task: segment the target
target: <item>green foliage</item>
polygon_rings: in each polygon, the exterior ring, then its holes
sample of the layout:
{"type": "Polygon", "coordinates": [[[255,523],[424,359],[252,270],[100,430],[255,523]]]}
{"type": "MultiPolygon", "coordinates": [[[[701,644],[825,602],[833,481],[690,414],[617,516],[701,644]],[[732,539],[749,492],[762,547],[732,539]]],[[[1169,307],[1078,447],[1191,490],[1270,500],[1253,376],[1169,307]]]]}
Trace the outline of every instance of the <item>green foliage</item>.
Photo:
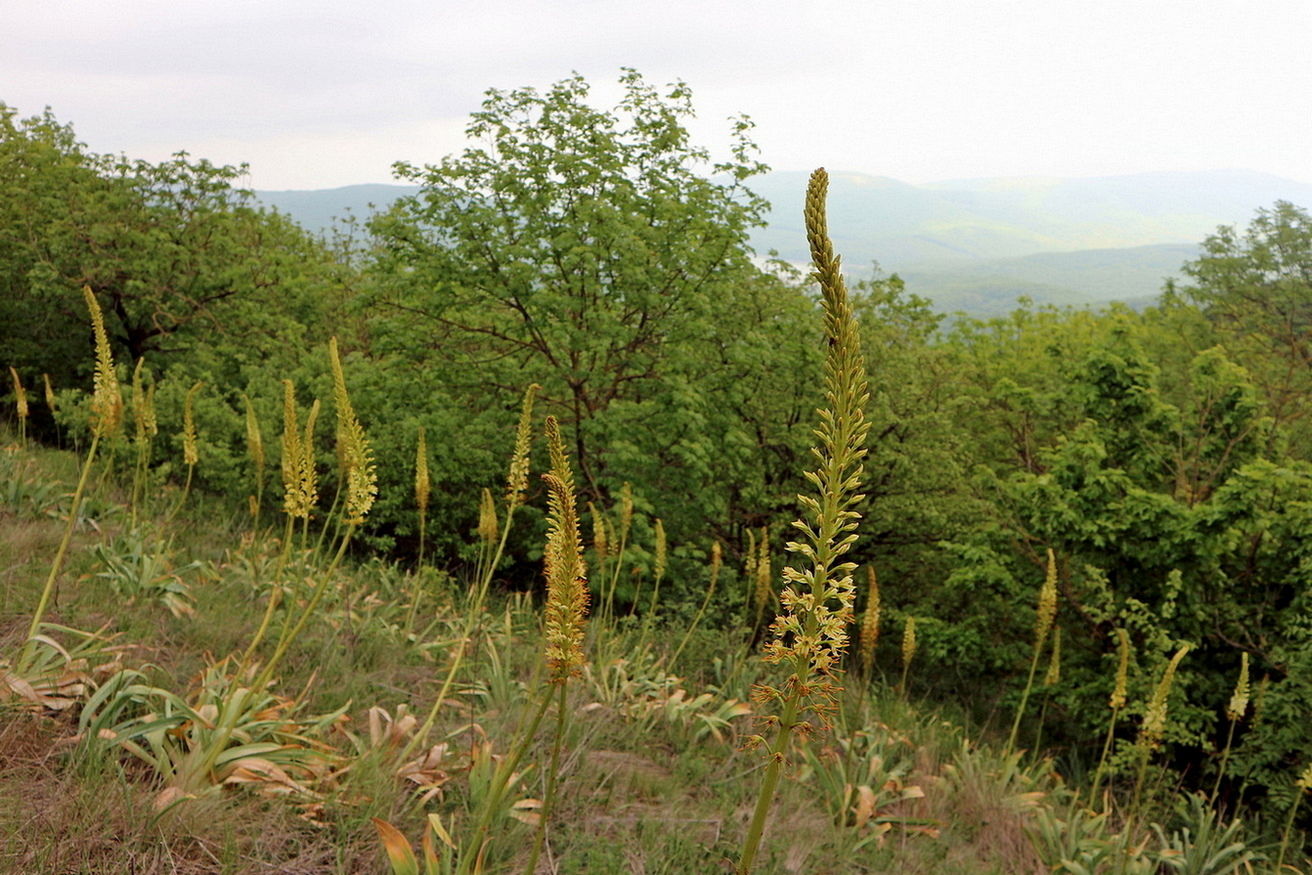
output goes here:
{"type": "Polygon", "coordinates": [[[432,166],[398,165],[398,173],[422,189],[371,222],[376,236],[373,355],[386,372],[377,385],[379,409],[404,409],[411,394],[449,399],[452,416],[424,422],[436,445],[450,447],[452,472],[479,472],[479,482],[505,455],[498,439],[524,385],[542,384],[542,405],[560,420],[578,464],[581,490],[587,500],[601,500],[631,481],[640,500],[661,496],[668,505],[658,508],[678,541],[713,521],[725,524],[755,506],[761,491],[782,480],[776,447],[815,399],[797,359],[819,361],[809,349],[818,335],[798,331],[812,307],[795,284],[759,270],[751,263],[746,234],[760,223],[765,204],[744,186],[759,171],[746,120],[735,122],[728,160],[717,163],[691,140],[683,122],[692,114],[690,90],[680,82],[661,93],[631,70],[621,77],[623,96],[612,112],[591,106],[588,83],[576,75],[547,90],[491,91],[467,131],[480,144],[432,166]],[[749,509],[735,492],[753,488],[749,509]],[[781,423],[776,400],[793,408],[781,423]],[[472,446],[493,448],[488,458],[478,458],[472,446]]]}

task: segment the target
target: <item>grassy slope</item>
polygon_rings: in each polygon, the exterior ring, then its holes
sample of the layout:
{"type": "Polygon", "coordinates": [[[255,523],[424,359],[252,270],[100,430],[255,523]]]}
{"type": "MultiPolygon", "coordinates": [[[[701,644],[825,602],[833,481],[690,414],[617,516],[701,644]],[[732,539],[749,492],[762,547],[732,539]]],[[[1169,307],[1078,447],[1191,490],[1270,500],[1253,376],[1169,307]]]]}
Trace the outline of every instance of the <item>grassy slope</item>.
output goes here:
{"type": "MultiPolygon", "coordinates": [[[[382,856],[368,817],[383,816],[417,839],[426,811],[438,812],[459,837],[477,750],[504,754],[537,698],[540,667],[539,619],[532,597],[502,592],[477,625],[460,679],[431,735],[430,799],[397,773],[404,765],[397,748],[414,732],[403,716],[429,710],[468,612],[465,586],[436,574],[423,579],[373,562],[347,568],[273,684],[274,691],[301,698],[300,719],[344,708],[346,716],[314,736],[334,752],[331,773],[297,774],[307,793],[256,781],[201,795],[159,813],[160,779],[138,759],[108,747],[90,753],[73,743],[78,706],[61,711],[22,709],[12,699],[0,715],[0,872],[378,872],[382,856]],[[418,632],[404,631],[409,599],[423,588],[418,632]]],[[[752,720],[734,713],[764,669],[745,630],[732,623],[696,634],[679,665],[666,664],[683,627],[591,620],[588,670],[572,687],[562,790],[540,873],[679,873],[724,871],[736,854],[756,786],[760,756],[739,749],[752,720]]],[[[1031,873],[1042,868],[1040,835],[1059,842],[1071,799],[1046,760],[1001,756],[940,715],[900,700],[882,681],[852,676],[836,729],[797,749],[768,831],[761,873],[1031,873]],[[844,783],[856,787],[848,813],[840,817],[844,783]]],[[[145,548],[166,555],[196,604],[195,616],[170,614],[149,587],[133,592],[105,576],[104,552],[126,554],[124,496],[109,480],[92,500],[64,578],[52,622],[100,632],[115,645],[114,662],[141,668],[152,682],[182,695],[195,690],[195,677],[224,654],[240,652],[259,620],[278,545],[267,527],[253,529],[245,515],[200,497],[168,529],[152,522],[145,548]]],[[[56,451],[21,452],[11,445],[0,459],[0,583],[3,587],[0,654],[14,653],[63,524],[59,517],[76,462],[56,451]]],[[[489,852],[490,871],[521,871],[528,829],[511,822],[489,852]]],[[[525,769],[515,796],[541,796],[541,769],[525,769]]],[[[1147,819],[1199,828],[1167,803],[1147,819]]],[[[1098,848],[1116,840],[1096,823],[1085,839],[1098,848]]],[[[310,556],[292,577],[313,577],[324,561],[310,556]]],[[[103,684],[111,671],[92,670],[109,652],[80,667],[103,684]]],[[[545,763],[546,731],[528,759],[545,763]]]]}

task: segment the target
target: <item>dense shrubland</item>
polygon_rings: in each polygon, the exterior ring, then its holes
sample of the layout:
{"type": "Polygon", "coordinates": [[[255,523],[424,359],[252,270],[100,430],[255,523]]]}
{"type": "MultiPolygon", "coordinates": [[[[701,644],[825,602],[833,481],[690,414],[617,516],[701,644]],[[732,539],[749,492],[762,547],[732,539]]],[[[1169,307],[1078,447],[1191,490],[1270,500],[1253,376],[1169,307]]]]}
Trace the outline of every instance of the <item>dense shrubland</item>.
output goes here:
{"type": "MultiPolygon", "coordinates": [[[[13,368],[3,478],[2,795],[31,798],[56,833],[29,839],[33,821],[11,821],[10,871],[118,871],[136,854],[187,870],[365,871],[380,864],[370,816],[389,842],[427,835],[437,871],[530,871],[539,853],[560,871],[709,871],[744,845],[760,756],[737,748],[756,733],[788,762],[781,794],[797,818],[770,826],[757,870],[1030,872],[1269,871],[1306,858],[1312,710],[1312,439],[1308,432],[1312,219],[1288,203],[1263,210],[1247,230],[1220,229],[1154,308],[1072,312],[1023,304],[1007,319],[946,321],[894,275],[853,284],[850,319],[859,328],[868,392],[859,449],[864,454],[850,573],[822,548],[834,618],[869,623],[830,712],[786,704],[778,736],[751,724],[810,681],[759,658],[776,613],[817,606],[781,593],[785,550],[802,495],[815,493],[817,408],[834,410],[835,304],[793,266],[758,258],[746,242],[765,207],[750,191],[759,163],[746,119],[733,122],[727,158],[717,159],[687,139],[688,88],[660,92],[626,72],[619,107],[597,110],[578,76],[545,91],[490,92],[465,152],[432,165],[397,165],[421,190],[346,237],[318,240],[233,187],[241,173],[182,155],[158,165],[91,153],[49,114],[24,121],[0,105],[0,364],[13,368]],[[576,664],[561,601],[585,569],[593,618],[576,664]],[[262,833],[247,820],[277,794],[277,828],[262,833]],[[539,666],[542,600],[553,663],[539,666]],[[89,313],[99,310],[105,342],[93,354],[89,313]]],[[[804,637],[838,622],[822,613],[791,627],[804,637]]]]}

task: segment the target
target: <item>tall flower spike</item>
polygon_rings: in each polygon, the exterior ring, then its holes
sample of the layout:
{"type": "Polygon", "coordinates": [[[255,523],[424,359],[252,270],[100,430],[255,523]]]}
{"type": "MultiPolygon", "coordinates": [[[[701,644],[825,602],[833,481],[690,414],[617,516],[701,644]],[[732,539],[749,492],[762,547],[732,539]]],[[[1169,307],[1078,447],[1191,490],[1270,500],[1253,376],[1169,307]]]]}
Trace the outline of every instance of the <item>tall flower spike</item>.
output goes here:
{"type": "Polygon", "coordinates": [[[1241,655],[1241,665],[1239,677],[1232,695],[1227,707],[1227,717],[1232,721],[1238,721],[1242,719],[1248,708],[1250,693],[1249,660],[1248,654],[1245,650],[1241,655]]]}
{"type": "Polygon", "coordinates": [[[308,519],[313,507],[317,501],[317,476],[314,461],[313,434],[318,412],[318,400],[314,402],[303,434],[300,428],[296,409],[294,384],[289,380],[284,380],[284,431],[282,437],[282,454],[281,463],[284,487],[284,511],[293,518],[308,519]]]}
{"type": "Polygon", "coordinates": [[[857,323],[828,233],[825,212],[828,177],[823,169],[813,173],[806,197],[805,216],[808,240],[823,301],[825,333],[828,343],[825,367],[825,407],[819,411],[818,446],[813,450],[821,465],[805,474],[817,494],[798,496],[806,518],[793,523],[804,537],[787,545],[788,551],[800,555],[809,567],[784,569],[785,586],[780,596],[782,610],[772,627],[775,638],[766,648],[766,659],[790,664],[789,686],[804,693],[802,707],[815,713],[823,725],[834,705],[835,686],[831,680],[848,643],[847,628],[853,617],[855,563],[841,561],[856,539],[855,530],[860,515],[854,508],[866,497],[859,492],[869,426],[863,411],[869,396],[866,368],[859,341],[857,323]]]}
{"type": "Polygon", "coordinates": [[[88,286],[84,286],[83,291],[91,317],[96,349],[96,362],[94,380],[94,389],[91,407],[93,433],[96,437],[105,438],[116,434],[122,422],[123,403],[101,308],[94,294],[88,286]]]}
{"type": "Polygon", "coordinates": [[[861,662],[867,673],[871,669],[878,639],[881,608],[880,590],[875,571],[872,565],[867,565],[868,592],[866,608],[863,615],[859,643],[861,662]]]}
{"type": "Polygon", "coordinates": [[[495,545],[499,532],[495,502],[490,489],[485,487],[482,492],[479,510],[479,517],[478,532],[481,539],[489,548],[495,545]]]}
{"type": "Polygon", "coordinates": [[[362,427],[353,409],[346,387],[343,368],[339,357],[336,336],[329,341],[330,361],[334,377],[334,400],[337,418],[337,431],[342,463],[346,473],[347,484],[345,508],[345,523],[354,526],[359,525],[372,507],[377,495],[377,476],[370,448],[362,427]]]}
{"type": "Polygon", "coordinates": [[[905,624],[901,651],[904,674],[907,671],[914,658],[917,649],[916,624],[914,616],[907,616],[905,624]]]}
{"type": "Polygon", "coordinates": [[[1156,748],[1164,736],[1167,723],[1167,703],[1178,665],[1190,649],[1190,645],[1186,643],[1180,647],[1168,664],[1161,678],[1155,688],[1145,713],[1141,737],[1147,748],[1156,748]]]}
{"type": "Polygon", "coordinates": [[[772,625],[773,639],[765,648],[766,660],[787,665],[782,687],[758,686],[752,694],[755,701],[780,705],[780,711],[765,722],[778,728],[736,872],[740,875],[750,874],[792,735],[828,724],[829,715],[836,706],[834,677],[847,646],[847,628],[853,618],[853,563],[842,561],[855,540],[863,460],[869,429],[863,410],[868,400],[867,375],[858,337],[857,323],[828,233],[824,209],[829,179],[823,168],[814,172],[807,189],[804,218],[817,280],[821,289],[827,347],[824,371],[825,405],[819,412],[818,446],[812,449],[820,467],[805,474],[816,493],[799,497],[804,516],[793,524],[804,536],[786,547],[805,561],[785,569],[780,613],[772,625]]]}
{"type": "Polygon", "coordinates": [[[666,535],[662,520],[658,518],[654,524],[655,547],[654,552],[654,576],[658,581],[663,577],[666,570],[667,558],[667,548],[666,535]]]}
{"type": "Polygon", "coordinates": [[[619,540],[624,541],[628,537],[632,524],[634,509],[631,486],[630,482],[626,481],[622,485],[620,497],[620,519],[619,540]]]}
{"type": "Polygon", "coordinates": [[[512,510],[524,502],[528,484],[529,458],[533,435],[532,424],[532,413],[535,397],[540,388],[539,384],[534,383],[527,386],[521,406],[521,411],[516,433],[516,441],[507,480],[507,490],[505,498],[508,509],[512,510]]]}
{"type": "Polygon", "coordinates": [[[593,523],[593,547],[598,563],[602,562],[608,554],[608,547],[609,541],[607,527],[604,517],[598,511],[590,500],[587,504],[588,511],[593,523]]]}
{"type": "Polygon", "coordinates": [[[755,581],[755,593],[757,604],[763,607],[774,607],[776,601],[774,591],[772,566],[769,548],[768,528],[763,527],[760,532],[756,552],[754,577],[755,581]]]}
{"type": "Polygon", "coordinates": [[[189,390],[184,403],[183,445],[184,449],[184,461],[189,466],[195,466],[198,462],[198,440],[194,417],[194,397],[202,386],[203,382],[197,382],[189,390]]]}
{"type": "Polygon", "coordinates": [[[17,372],[14,367],[10,366],[9,370],[11,374],[15,393],[17,414],[20,420],[26,420],[29,413],[27,395],[17,372]]]}
{"type": "Polygon", "coordinates": [[[428,455],[426,443],[426,436],[424,426],[419,426],[416,453],[415,500],[421,511],[426,511],[430,500],[431,487],[428,464],[428,455]]]}
{"type": "Polygon", "coordinates": [[[1051,655],[1047,671],[1045,675],[1044,684],[1049,687],[1054,687],[1059,683],[1060,677],[1061,643],[1061,627],[1053,629],[1053,638],[1051,655]]]}
{"type": "Polygon", "coordinates": [[[257,470],[257,477],[262,478],[262,473],[266,464],[266,458],[259,421],[254,408],[248,396],[242,393],[246,414],[246,431],[248,451],[257,470]]]}
{"type": "Polygon", "coordinates": [[[57,410],[57,404],[56,397],[50,382],[48,373],[43,373],[43,377],[45,394],[45,399],[49,410],[53,417],[57,410]]]}
{"type": "Polygon", "coordinates": [[[1041,649],[1042,645],[1052,628],[1057,609],[1057,570],[1054,552],[1049,548],[1047,552],[1047,569],[1044,583],[1041,588],[1037,612],[1036,635],[1035,634],[1036,649],[1041,649]]]}
{"type": "Polygon", "coordinates": [[[548,592],[545,610],[546,655],[551,683],[564,683],[568,678],[580,674],[585,661],[583,650],[584,624],[589,598],[572,474],[556,419],[548,415],[545,429],[551,463],[550,471],[542,476],[548,488],[548,534],[544,560],[548,592]]]}
{"type": "Polygon", "coordinates": [[[143,375],[144,357],[138,360],[133,372],[131,409],[133,418],[135,437],[138,442],[144,442],[153,438],[158,434],[158,425],[154,405],[154,383],[147,386],[143,375]]]}
{"type": "Polygon", "coordinates": [[[1118,667],[1113,691],[1109,700],[1110,710],[1117,711],[1126,705],[1127,694],[1128,671],[1130,652],[1130,643],[1128,632],[1123,628],[1118,627],[1116,631],[1118,638],[1118,667]]]}

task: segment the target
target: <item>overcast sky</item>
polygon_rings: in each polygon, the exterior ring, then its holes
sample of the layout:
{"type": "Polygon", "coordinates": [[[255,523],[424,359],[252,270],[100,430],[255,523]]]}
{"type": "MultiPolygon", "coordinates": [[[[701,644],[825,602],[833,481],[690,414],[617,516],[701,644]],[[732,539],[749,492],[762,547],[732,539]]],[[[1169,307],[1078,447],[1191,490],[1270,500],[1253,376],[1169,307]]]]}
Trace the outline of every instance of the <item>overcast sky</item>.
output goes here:
{"type": "Polygon", "coordinates": [[[463,127],[487,88],[547,87],[577,70],[594,84],[599,103],[609,104],[622,66],[636,67],[653,85],[684,79],[693,89],[698,141],[716,151],[728,144],[728,116],[744,113],[754,119],[764,161],[782,170],[854,170],[915,182],[1011,175],[1090,176],[1161,170],[1251,169],[1312,183],[1312,3],[1307,0],[833,0],[728,2],[724,0],[100,0],[4,0],[0,21],[0,100],[28,116],[48,106],[94,150],[159,160],[180,149],[220,163],[250,163],[249,186],[261,189],[317,188],[391,180],[392,161],[432,162],[461,147],[463,127]]]}

